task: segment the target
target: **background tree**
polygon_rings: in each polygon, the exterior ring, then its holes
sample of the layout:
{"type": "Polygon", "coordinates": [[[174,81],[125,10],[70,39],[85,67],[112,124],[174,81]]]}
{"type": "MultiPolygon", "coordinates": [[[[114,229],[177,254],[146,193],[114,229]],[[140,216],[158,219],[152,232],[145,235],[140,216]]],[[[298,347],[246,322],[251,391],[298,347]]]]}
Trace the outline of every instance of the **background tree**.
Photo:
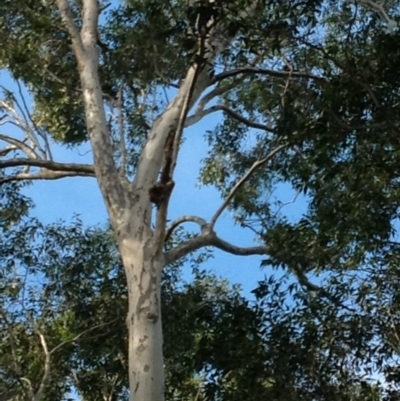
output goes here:
{"type": "Polygon", "coordinates": [[[0,5],[1,41],[0,64],[29,89],[35,104],[31,111],[22,100],[5,89],[2,122],[17,125],[24,136],[0,135],[6,146],[2,151],[3,182],[76,176],[96,176],[105,202],[126,275],[128,291],[129,386],[132,400],[163,400],[164,387],[160,290],[162,269],[190,253],[209,245],[237,255],[266,254],[265,264],[284,267],[296,274],[302,286],[334,302],[334,295],[310,282],[304,273],[355,270],[375,259],[386,260],[398,247],[393,238],[398,205],[398,87],[396,66],[398,60],[397,1],[390,2],[386,9],[368,0],[357,3],[330,1],[266,1],[194,2],[128,1],[112,8],[95,0],[79,2],[35,0],[22,5],[7,1],[0,5]],[[168,208],[183,129],[218,111],[224,112],[224,121],[206,136],[211,150],[201,171],[202,183],[217,185],[225,199],[209,222],[198,216],[183,216],[167,228],[168,208]],[[299,223],[288,223],[268,196],[279,183],[288,183],[309,198],[309,209],[299,223]],[[236,247],[216,236],[215,224],[223,211],[230,207],[238,223],[253,230],[263,245],[247,248],[236,247]],[[89,140],[94,157],[93,165],[54,162],[49,138],[71,144],[89,140]],[[176,227],[188,221],[199,223],[201,232],[169,247],[163,246],[176,227]],[[172,102],[160,98],[161,89],[176,90],[172,102]],[[106,17],[98,24],[100,13],[106,17]]]}

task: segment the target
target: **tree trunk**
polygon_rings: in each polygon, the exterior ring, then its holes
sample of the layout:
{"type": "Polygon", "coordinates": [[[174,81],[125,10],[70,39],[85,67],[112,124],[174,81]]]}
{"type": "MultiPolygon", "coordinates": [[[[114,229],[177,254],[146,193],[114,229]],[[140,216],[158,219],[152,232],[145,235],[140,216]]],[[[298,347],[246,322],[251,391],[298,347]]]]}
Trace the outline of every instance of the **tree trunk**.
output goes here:
{"type": "Polygon", "coordinates": [[[140,228],[133,226],[135,230],[129,230],[119,238],[119,246],[126,275],[128,288],[128,297],[129,307],[127,321],[129,336],[129,354],[128,358],[129,368],[130,401],[164,401],[163,339],[161,317],[161,274],[164,263],[164,256],[162,251],[157,251],[160,247],[155,242],[154,235],[147,226],[141,224],[140,228]]]}
{"type": "MultiPolygon", "coordinates": [[[[187,98],[191,101],[188,106],[192,106],[212,83],[212,78],[207,66],[212,66],[219,55],[233,40],[236,34],[229,36],[223,26],[218,24],[212,28],[212,32],[204,45],[207,51],[200,56],[205,57],[201,71],[197,74],[198,65],[192,64],[175,98],[154,124],[149,137],[142,151],[133,183],[129,182],[117,167],[114,157],[112,141],[107,122],[98,72],[98,48],[97,50],[99,5],[98,0],[83,0],[81,30],[75,23],[73,14],[67,0],[56,0],[63,20],[69,32],[78,64],[85,107],[86,124],[94,156],[94,168],[116,237],[127,279],[129,307],[127,321],[129,336],[129,373],[130,401],[164,401],[163,342],[160,303],[162,269],[165,263],[163,250],[168,206],[168,199],[164,200],[164,209],[159,209],[157,215],[155,229],[151,228],[152,208],[149,195],[159,177],[164,162],[167,140],[171,133],[177,134],[177,129],[187,98]]],[[[247,19],[256,9],[258,0],[242,11],[247,19]]],[[[192,250],[206,245],[206,241],[200,242],[192,250]]],[[[187,253],[192,249],[188,248],[178,251],[187,253]]],[[[216,21],[210,20],[211,25],[216,21]]]]}

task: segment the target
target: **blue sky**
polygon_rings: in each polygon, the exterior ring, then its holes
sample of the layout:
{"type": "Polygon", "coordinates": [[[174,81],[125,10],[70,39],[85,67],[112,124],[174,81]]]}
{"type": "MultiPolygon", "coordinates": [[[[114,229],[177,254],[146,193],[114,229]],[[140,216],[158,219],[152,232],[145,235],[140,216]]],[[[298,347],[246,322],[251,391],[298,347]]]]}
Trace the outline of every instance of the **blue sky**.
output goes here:
{"type": "MultiPolygon", "coordinates": [[[[75,177],[52,181],[35,181],[24,190],[25,194],[32,198],[36,206],[32,213],[43,222],[49,223],[62,219],[68,223],[74,215],[78,215],[86,226],[104,224],[107,220],[107,214],[104,203],[95,179],[75,177]]],[[[207,146],[203,134],[208,130],[212,130],[221,119],[221,115],[215,114],[207,117],[199,123],[185,131],[185,140],[179,157],[175,180],[176,184],[171,200],[169,219],[172,220],[182,215],[191,214],[210,219],[222,201],[219,193],[212,187],[199,187],[198,182],[199,169],[202,159],[207,155],[207,146]]],[[[250,292],[268,271],[260,269],[261,257],[239,257],[216,250],[213,258],[206,265],[207,269],[228,280],[232,283],[241,284],[245,296],[250,296],[250,292]]],[[[218,221],[216,228],[218,234],[224,239],[240,246],[254,246],[254,238],[251,232],[234,225],[229,212],[225,211],[218,221]]],[[[77,148],[70,149],[53,143],[52,148],[54,160],[62,162],[92,163],[92,156],[89,144],[85,144],[77,148]]],[[[304,198],[298,197],[295,203],[286,205],[282,212],[291,219],[297,220],[302,214],[307,206],[304,198]]],[[[285,203],[293,199],[294,193],[289,186],[283,185],[273,194],[285,203]]],[[[16,85],[4,70],[0,75],[0,81],[2,85],[11,90],[16,90],[16,85]]],[[[10,126],[3,126],[2,132],[10,134],[10,126]]]]}

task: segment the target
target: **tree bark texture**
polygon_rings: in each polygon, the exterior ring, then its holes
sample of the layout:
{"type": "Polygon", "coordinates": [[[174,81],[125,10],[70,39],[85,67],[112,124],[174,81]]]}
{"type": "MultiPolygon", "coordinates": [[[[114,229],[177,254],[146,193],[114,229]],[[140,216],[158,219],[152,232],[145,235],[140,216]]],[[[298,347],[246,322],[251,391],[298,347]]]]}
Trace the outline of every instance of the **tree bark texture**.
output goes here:
{"type": "Polygon", "coordinates": [[[154,244],[154,236],[151,231],[142,226],[140,230],[135,229],[119,240],[119,246],[127,279],[129,306],[127,319],[129,346],[129,385],[131,393],[130,400],[140,401],[144,400],[155,401],[162,401],[164,397],[163,341],[160,302],[161,284],[161,274],[164,263],[164,257],[162,252],[157,252],[157,244],[154,244]]]}

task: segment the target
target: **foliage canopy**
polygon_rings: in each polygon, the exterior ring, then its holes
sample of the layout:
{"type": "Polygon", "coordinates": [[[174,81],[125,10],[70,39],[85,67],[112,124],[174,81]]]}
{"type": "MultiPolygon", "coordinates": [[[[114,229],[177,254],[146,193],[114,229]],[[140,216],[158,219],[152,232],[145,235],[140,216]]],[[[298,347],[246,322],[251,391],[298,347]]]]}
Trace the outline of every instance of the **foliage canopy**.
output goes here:
{"type": "MultiPolygon", "coordinates": [[[[398,265],[400,248],[396,230],[400,200],[399,93],[400,31],[398,27],[400,4],[395,0],[387,1],[384,7],[371,1],[265,0],[250,14],[246,12],[252,1],[216,2],[213,11],[229,42],[207,69],[209,84],[185,121],[187,127],[214,113],[222,112],[221,122],[203,136],[208,154],[199,168],[201,184],[215,186],[222,194],[238,225],[251,230],[263,245],[264,265],[296,274],[299,286],[269,279],[256,290],[257,302],[251,306],[236,290],[198,270],[193,283],[181,285],[176,259],[163,278],[165,321],[166,381],[170,398],[195,399],[201,381],[204,385],[204,397],[217,400],[271,398],[289,400],[314,399],[379,399],[378,388],[360,379],[360,370],[381,369],[395,390],[399,372],[392,360],[398,350],[398,265]],[[272,196],[284,183],[309,202],[306,213],[298,221],[289,220],[272,196]],[[175,343],[177,322],[187,329],[180,345],[175,343]],[[324,290],[309,282],[306,274],[320,275],[324,290]],[[244,365],[243,349],[251,355],[244,365]]],[[[29,90],[33,106],[28,108],[20,93],[14,94],[5,88],[0,105],[2,125],[21,127],[25,139],[0,133],[0,142],[7,144],[0,152],[2,211],[2,287],[3,341],[8,344],[1,355],[0,379],[12,388],[24,376],[37,389],[46,370],[40,345],[45,331],[51,349],[56,349],[61,363],[52,376],[44,397],[58,399],[71,387],[71,368],[84,399],[98,399],[112,384],[116,395],[126,398],[127,380],[123,373],[127,363],[126,349],[124,286],[118,252],[109,231],[85,230],[79,225],[45,227],[30,219],[14,225],[29,208],[29,201],[18,196],[12,181],[99,173],[91,166],[54,163],[49,143],[54,140],[72,147],[89,140],[78,65],[68,30],[64,28],[56,0],[18,2],[5,0],[0,3],[0,66],[29,90]],[[24,297],[25,287],[12,280],[20,269],[40,277],[47,285],[30,289],[22,320],[20,307],[9,306],[24,297]],[[74,340],[77,334],[96,329],[96,337],[84,346],[74,340]],[[37,176],[21,167],[24,163],[54,174],[37,176]],[[17,354],[13,351],[12,336],[18,338],[17,354]],[[108,327],[114,316],[117,320],[115,332],[108,327]]],[[[195,64],[192,10],[187,1],[131,0],[115,4],[102,3],[100,24],[97,31],[98,70],[113,157],[128,180],[136,179],[143,148],[157,136],[153,131],[164,114],[176,105],[168,100],[184,86],[187,71],[195,64]]],[[[82,28],[82,1],[70,1],[72,18],[78,28],[82,28]]],[[[179,246],[181,238],[190,238],[187,233],[165,246],[179,246]]],[[[190,146],[190,136],[185,136],[183,146],[190,146]]]]}

